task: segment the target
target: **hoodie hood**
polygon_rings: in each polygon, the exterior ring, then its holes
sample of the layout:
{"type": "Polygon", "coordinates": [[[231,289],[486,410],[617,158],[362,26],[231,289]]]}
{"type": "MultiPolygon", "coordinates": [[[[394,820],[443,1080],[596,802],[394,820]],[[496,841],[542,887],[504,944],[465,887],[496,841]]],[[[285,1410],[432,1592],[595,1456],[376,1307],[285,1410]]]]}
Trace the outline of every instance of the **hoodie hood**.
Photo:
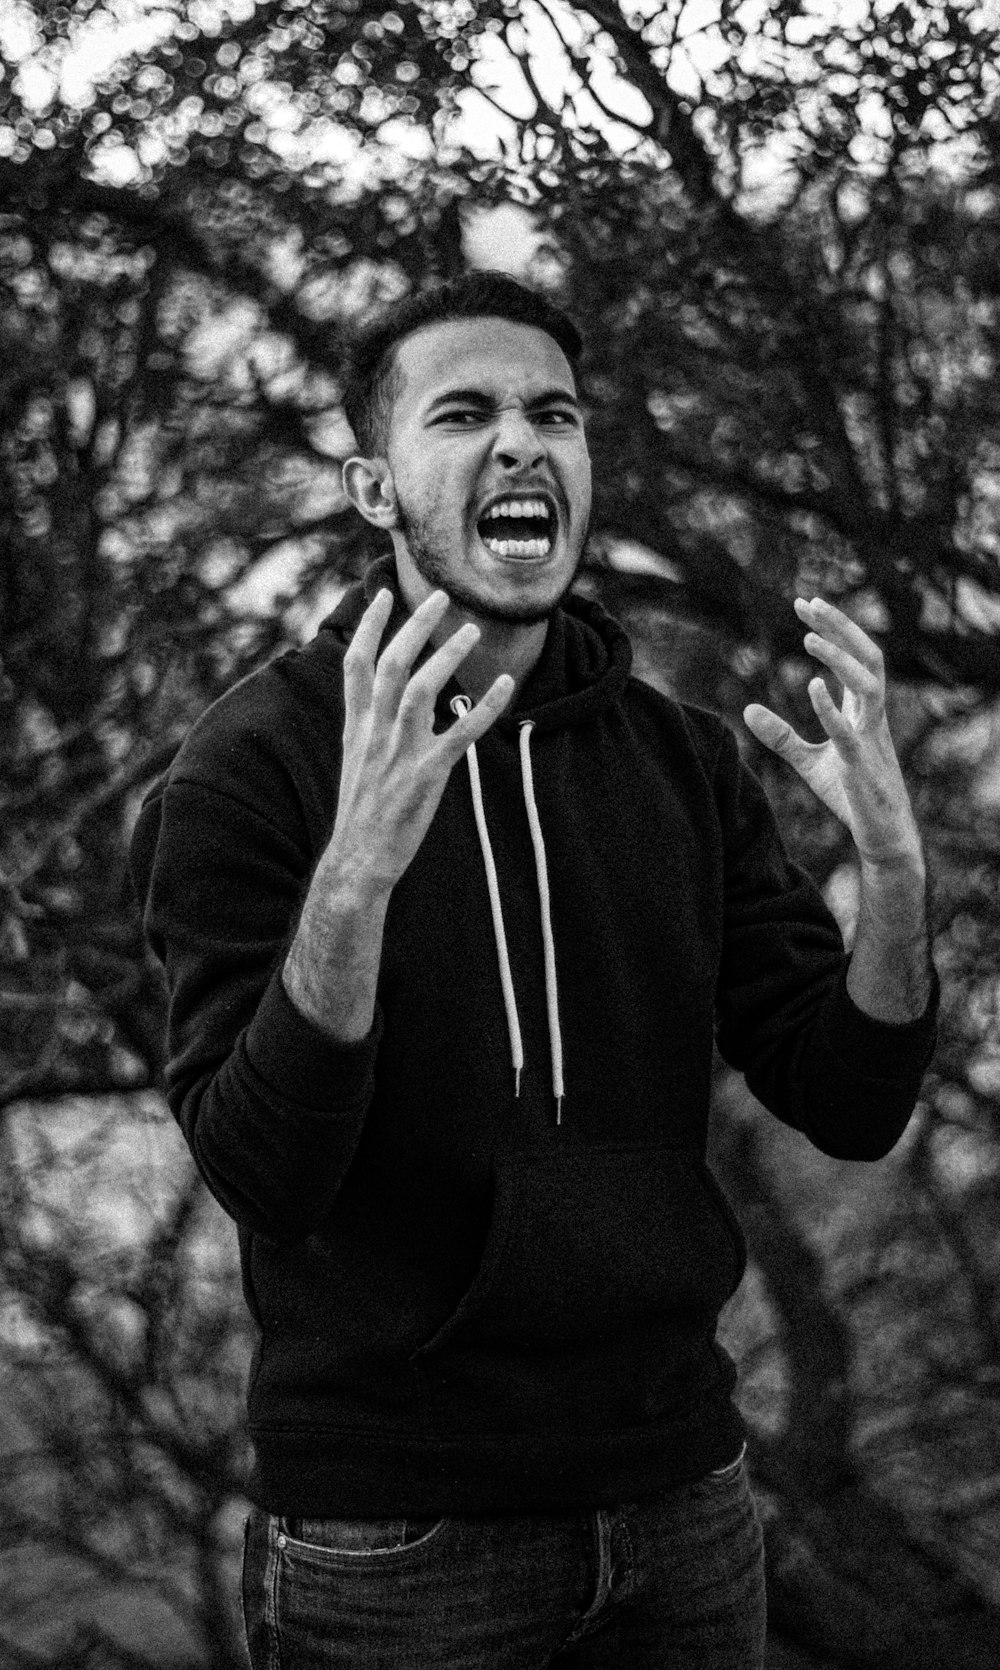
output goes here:
{"type": "MultiPolygon", "coordinates": [[[[527,718],[538,734],[588,721],[598,715],[621,695],[632,668],[632,647],[622,628],[596,601],[569,595],[551,615],[542,652],[520,693],[516,704],[495,723],[499,732],[516,733],[527,718]]],[[[385,586],[393,592],[395,602],[383,640],[387,644],[409,616],[400,594],[393,556],[386,556],[371,564],[362,581],[350,588],[332,613],[321,624],[320,633],[333,633],[344,645],[350,641],[364,611],[385,586]]],[[[461,687],[451,679],[442,693],[438,708],[446,713],[461,687]]]]}

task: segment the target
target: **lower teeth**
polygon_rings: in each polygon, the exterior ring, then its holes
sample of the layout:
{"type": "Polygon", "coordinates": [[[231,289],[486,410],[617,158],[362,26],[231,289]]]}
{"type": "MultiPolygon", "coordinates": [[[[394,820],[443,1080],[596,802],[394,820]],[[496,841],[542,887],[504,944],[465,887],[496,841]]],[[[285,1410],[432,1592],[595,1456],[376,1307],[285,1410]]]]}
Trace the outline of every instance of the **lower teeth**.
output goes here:
{"type": "Polygon", "coordinates": [[[551,548],[551,541],[546,539],[524,540],[501,540],[486,538],[483,542],[492,553],[502,557],[534,557],[547,555],[551,548]]]}

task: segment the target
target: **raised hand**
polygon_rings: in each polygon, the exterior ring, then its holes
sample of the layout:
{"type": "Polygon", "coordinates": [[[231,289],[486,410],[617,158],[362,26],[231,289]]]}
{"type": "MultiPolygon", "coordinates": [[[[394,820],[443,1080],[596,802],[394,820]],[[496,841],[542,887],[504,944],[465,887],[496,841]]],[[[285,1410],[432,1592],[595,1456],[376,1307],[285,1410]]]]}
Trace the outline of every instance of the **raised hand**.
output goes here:
{"type": "Polygon", "coordinates": [[[419,606],[379,657],[378,649],[391,612],[393,594],[383,588],[362,616],[344,660],[345,719],[338,809],[333,832],[314,873],[283,971],[285,989],[299,1010],[339,1041],[360,1040],[372,1028],[385,916],[391,891],[414,857],[438,807],[451,770],[472,743],[488,729],[510,701],[515,681],[507,674],[498,677],[478,702],[443,733],[433,732],[434,706],[440,691],[478,641],[481,630],[472,622],[459,627],[414,674],[412,667],[446,613],[449,601],[445,592],[434,592],[419,606]]]}
{"type": "Polygon", "coordinates": [[[885,679],[882,653],[865,632],[836,607],[818,597],[810,601],[799,598],[793,607],[808,629],[803,643],[809,654],[835,672],[844,690],[839,708],[820,675],[809,681],[809,699],[829,740],[813,745],[798,735],[786,720],[759,704],[750,704],[743,713],[747,726],[762,743],[788,762],[823,802],[849,828],[863,863],[881,867],[922,866],[920,839],[890,733],[885,710],[885,679]]]}
{"type": "Polygon", "coordinates": [[[415,674],[411,669],[447,610],[449,599],[443,591],[433,592],[415,611],[376,661],[377,651],[392,608],[392,593],[383,589],[363,615],[344,658],[345,720],[338,814],[330,846],[340,865],[362,870],[369,884],[391,888],[406,869],[430,825],[453,766],[501,713],[509,701],[515,681],[502,674],[473,707],[443,734],[433,732],[434,706],[440,691],[481,637],[480,627],[466,622],[438,648],[415,674]]]}

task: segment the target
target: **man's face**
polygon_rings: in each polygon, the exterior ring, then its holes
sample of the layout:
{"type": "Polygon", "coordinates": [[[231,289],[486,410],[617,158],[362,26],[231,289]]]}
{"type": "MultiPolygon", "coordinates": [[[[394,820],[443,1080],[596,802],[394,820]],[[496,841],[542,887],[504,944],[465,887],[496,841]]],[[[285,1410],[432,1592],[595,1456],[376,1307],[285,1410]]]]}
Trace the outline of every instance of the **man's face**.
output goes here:
{"type": "Polygon", "coordinates": [[[552,611],[573,580],[586,535],[591,503],[590,461],[571,366],[554,339],[541,329],[491,317],[431,324],[403,340],[396,353],[403,388],[393,407],[387,453],[400,521],[394,535],[398,562],[409,558],[429,589],[442,587],[460,607],[485,618],[516,622],[539,621],[552,611]]]}

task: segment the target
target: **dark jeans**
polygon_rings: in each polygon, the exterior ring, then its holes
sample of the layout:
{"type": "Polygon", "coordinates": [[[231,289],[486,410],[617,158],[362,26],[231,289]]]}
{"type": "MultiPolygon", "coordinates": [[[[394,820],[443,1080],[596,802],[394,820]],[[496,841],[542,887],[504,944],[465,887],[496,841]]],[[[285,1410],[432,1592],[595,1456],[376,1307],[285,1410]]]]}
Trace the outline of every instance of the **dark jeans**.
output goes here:
{"type": "Polygon", "coordinates": [[[285,1521],[254,1508],[248,1521],[243,1576],[244,1613],[253,1670],[546,1670],[759,1670],[763,1664],[765,1613],[761,1532],[741,1461],[699,1482],[616,1508],[542,1515],[363,1522],[324,1520],[285,1521]]]}

